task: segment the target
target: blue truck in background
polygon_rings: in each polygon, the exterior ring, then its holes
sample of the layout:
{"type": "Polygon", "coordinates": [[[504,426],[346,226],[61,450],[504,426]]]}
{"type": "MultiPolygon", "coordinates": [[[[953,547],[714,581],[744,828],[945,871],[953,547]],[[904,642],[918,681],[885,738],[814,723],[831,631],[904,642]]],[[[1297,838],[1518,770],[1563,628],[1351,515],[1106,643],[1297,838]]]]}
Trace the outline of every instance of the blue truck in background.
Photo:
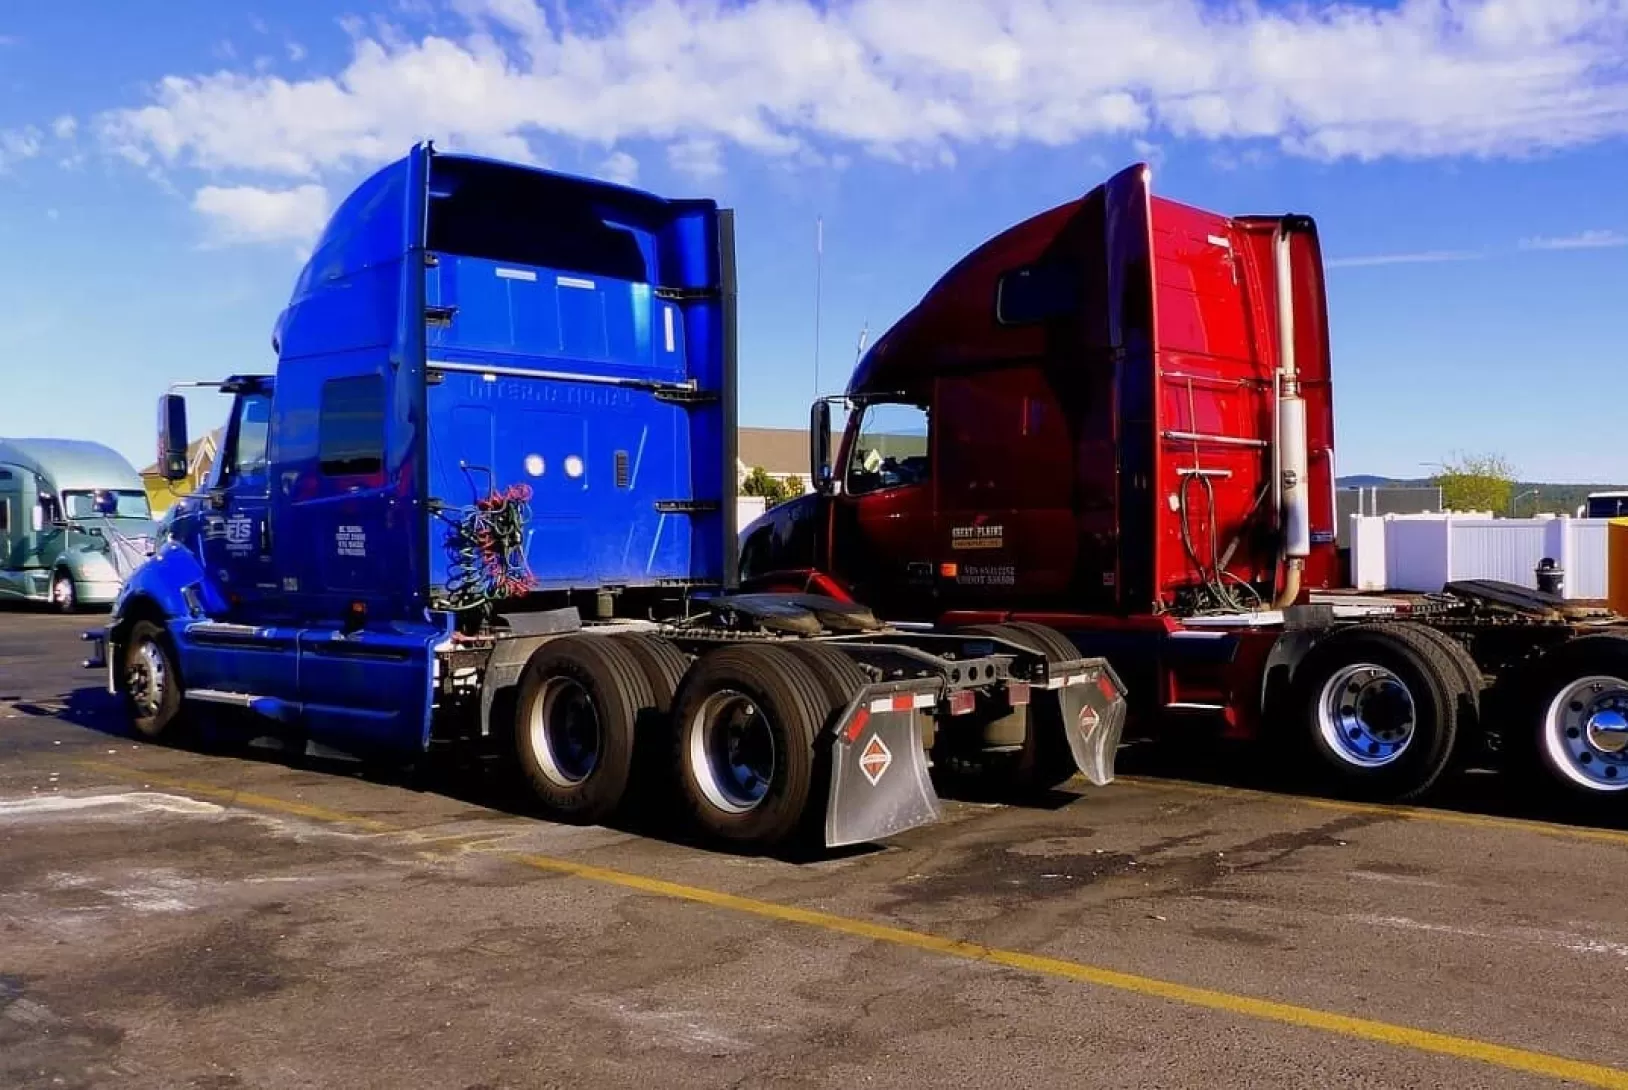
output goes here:
{"type": "Polygon", "coordinates": [[[1022,624],[953,631],[888,625],[868,610],[817,596],[738,594],[736,499],[736,298],[733,213],[709,200],[678,200],[490,159],[442,153],[426,142],[363,181],[333,213],[274,328],[275,373],[176,385],[158,403],[160,467],[168,480],[185,476],[187,386],[213,387],[233,399],[221,451],[207,484],[180,504],[153,556],[127,580],[86,664],[103,671],[143,737],[177,739],[226,712],[291,739],[371,758],[416,760],[444,745],[493,745],[516,761],[543,814],[558,821],[603,822],[637,794],[661,793],[703,837],[745,850],[867,842],[937,819],[934,756],[952,738],[955,766],[1021,791],[1052,787],[1076,773],[1109,783],[1126,705],[1117,676],[1050,630],[1022,624]]]}

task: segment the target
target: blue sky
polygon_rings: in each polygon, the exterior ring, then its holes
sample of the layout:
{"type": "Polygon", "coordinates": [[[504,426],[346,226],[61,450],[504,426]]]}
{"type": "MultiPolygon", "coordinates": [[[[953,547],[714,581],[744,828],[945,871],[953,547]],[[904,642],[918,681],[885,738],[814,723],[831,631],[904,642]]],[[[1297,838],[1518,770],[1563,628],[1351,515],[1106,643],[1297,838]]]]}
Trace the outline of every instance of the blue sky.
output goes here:
{"type": "Polygon", "coordinates": [[[757,0],[572,3],[568,0],[387,0],[341,7],[324,1],[124,0],[93,5],[10,4],[0,14],[0,299],[0,433],[101,437],[140,465],[151,460],[154,397],[172,380],[271,367],[270,328],[326,210],[374,165],[400,155],[415,139],[625,180],[662,193],[712,195],[738,209],[742,282],[743,423],[801,427],[814,386],[814,217],[825,218],[820,388],[841,388],[863,323],[883,330],[960,254],[1020,218],[1077,195],[1128,162],[1150,160],[1158,192],[1227,213],[1302,211],[1318,217],[1328,258],[1341,471],[1418,475],[1456,451],[1504,453],[1529,480],[1628,481],[1618,418],[1628,349],[1628,10],[1616,0],[1394,0],[1369,6],[1160,0],[757,0]]]}

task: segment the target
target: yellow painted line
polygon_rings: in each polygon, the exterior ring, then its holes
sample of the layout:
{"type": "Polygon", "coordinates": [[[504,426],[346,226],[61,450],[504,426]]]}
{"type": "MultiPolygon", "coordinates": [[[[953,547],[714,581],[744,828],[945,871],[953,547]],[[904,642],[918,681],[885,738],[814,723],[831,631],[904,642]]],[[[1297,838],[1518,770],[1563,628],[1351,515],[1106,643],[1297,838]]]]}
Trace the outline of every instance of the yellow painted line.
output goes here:
{"type": "Polygon", "coordinates": [[[1348,814],[1367,814],[1466,827],[1510,831],[1520,831],[1561,838],[1628,846],[1628,831],[1578,826],[1528,819],[1466,813],[1455,811],[1403,805],[1368,803],[1329,799],[1153,777],[1117,776],[1115,781],[1153,790],[1163,789],[1212,797],[1232,796],[1348,814]]]}
{"type": "MultiPolygon", "coordinates": [[[[1009,950],[794,906],[775,903],[562,858],[500,850],[492,854],[534,869],[666,898],[974,962],[984,963],[1249,1018],[1394,1046],[1610,1090],[1628,1090],[1628,1071],[1520,1048],[1158,979],[1058,958],[1009,950]]],[[[236,804],[378,831],[399,831],[386,823],[270,796],[240,792],[100,762],[81,762],[84,766],[126,779],[134,778],[210,798],[228,798],[236,804]]]]}

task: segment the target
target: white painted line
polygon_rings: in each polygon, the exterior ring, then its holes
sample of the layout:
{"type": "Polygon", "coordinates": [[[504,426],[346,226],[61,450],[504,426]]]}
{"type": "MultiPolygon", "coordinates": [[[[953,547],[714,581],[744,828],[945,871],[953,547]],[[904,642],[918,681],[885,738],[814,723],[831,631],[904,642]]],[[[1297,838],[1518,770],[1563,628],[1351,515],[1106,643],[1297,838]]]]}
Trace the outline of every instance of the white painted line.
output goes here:
{"type": "Polygon", "coordinates": [[[39,816],[101,816],[90,812],[109,809],[126,812],[116,816],[129,816],[133,813],[156,812],[193,815],[219,813],[223,808],[215,804],[180,796],[150,792],[127,792],[112,794],[82,795],[56,795],[0,800],[0,821],[17,820],[39,816]]]}

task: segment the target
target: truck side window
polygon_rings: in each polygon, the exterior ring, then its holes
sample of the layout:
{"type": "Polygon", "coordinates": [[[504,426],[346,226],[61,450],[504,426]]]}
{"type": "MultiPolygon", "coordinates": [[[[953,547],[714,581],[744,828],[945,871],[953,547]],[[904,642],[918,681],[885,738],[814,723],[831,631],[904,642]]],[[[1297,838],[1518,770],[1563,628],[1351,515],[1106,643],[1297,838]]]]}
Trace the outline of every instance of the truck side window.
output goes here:
{"type": "Polygon", "coordinates": [[[328,380],[322,387],[319,426],[319,460],[322,473],[328,476],[347,476],[379,473],[383,467],[385,435],[384,382],[378,374],[328,380]]]}
{"type": "Polygon", "coordinates": [[[995,303],[996,321],[1003,325],[1026,325],[1044,322],[1064,316],[1077,309],[1081,305],[1082,284],[1079,269],[1067,262],[1056,259],[1047,259],[1035,264],[1014,269],[1001,276],[997,283],[995,303]]]}
{"type": "Polygon", "coordinates": [[[271,398],[264,395],[248,395],[239,402],[237,432],[231,457],[224,467],[224,482],[247,481],[251,482],[263,481],[268,463],[268,446],[271,411],[271,398]]]}
{"type": "Polygon", "coordinates": [[[845,487],[849,494],[857,495],[924,483],[929,478],[929,414],[925,405],[897,402],[876,402],[865,406],[851,445],[845,487]]]}

